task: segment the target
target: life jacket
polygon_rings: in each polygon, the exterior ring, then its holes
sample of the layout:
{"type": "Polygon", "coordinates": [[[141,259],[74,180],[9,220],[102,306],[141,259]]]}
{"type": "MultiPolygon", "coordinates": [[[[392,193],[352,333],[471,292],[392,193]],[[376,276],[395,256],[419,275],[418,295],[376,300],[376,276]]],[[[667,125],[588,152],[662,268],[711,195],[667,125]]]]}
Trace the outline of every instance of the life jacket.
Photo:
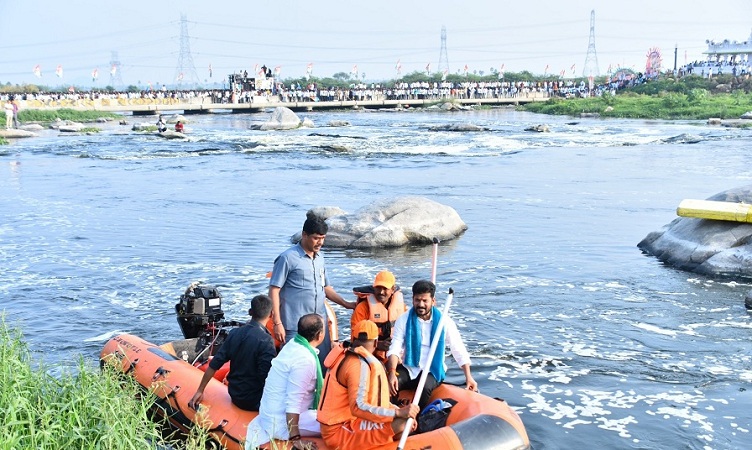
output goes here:
{"type": "Polygon", "coordinates": [[[407,311],[401,291],[395,291],[392,295],[388,308],[377,300],[374,294],[368,294],[367,299],[369,308],[370,320],[374,322],[379,328],[379,340],[386,340],[391,339],[391,331],[397,318],[407,311]]]}
{"type": "Polygon", "coordinates": [[[339,354],[327,373],[316,419],[323,425],[334,425],[350,421],[355,418],[350,406],[347,387],[341,384],[340,379],[352,378],[352,372],[357,373],[358,385],[351,387],[359,390],[355,406],[360,410],[357,416],[375,422],[390,422],[394,419],[396,410],[389,402],[389,385],[383,366],[379,360],[362,347],[348,349],[339,354]],[[361,364],[348,363],[343,364],[352,358],[357,358],[361,364]],[[365,363],[369,367],[368,374],[364,374],[362,367],[365,363]],[[351,373],[340,373],[347,370],[351,373]]]}

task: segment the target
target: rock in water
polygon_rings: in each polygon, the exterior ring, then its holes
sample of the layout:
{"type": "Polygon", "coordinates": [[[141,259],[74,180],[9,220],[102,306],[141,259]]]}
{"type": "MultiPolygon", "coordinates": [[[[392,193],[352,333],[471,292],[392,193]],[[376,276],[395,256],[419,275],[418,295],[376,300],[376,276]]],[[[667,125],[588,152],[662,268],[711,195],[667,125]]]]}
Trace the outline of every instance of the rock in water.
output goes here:
{"type": "MultiPolygon", "coordinates": [[[[683,217],[679,217],[660,230],[649,233],[638,245],[641,250],[676,268],[709,276],[752,278],[752,224],[748,223],[683,217]]],[[[752,185],[726,190],[707,199],[718,201],[752,203],[752,185]]]]}
{"type": "Polygon", "coordinates": [[[252,128],[262,130],[286,130],[299,128],[302,122],[295,112],[288,108],[284,107],[275,107],[269,120],[259,126],[252,128]]]}
{"type": "Polygon", "coordinates": [[[347,248],[373,248],[398,247],[411,244],[418,245],[430,245],[435,237],[443,241],[459,237],[468,227],[453,208],[420,196],[404,196],[377,201],[351,214],[342,214],[332,215],[325,219],[330,227],[326,237],[326,245],[330,247],[347,248]]]}

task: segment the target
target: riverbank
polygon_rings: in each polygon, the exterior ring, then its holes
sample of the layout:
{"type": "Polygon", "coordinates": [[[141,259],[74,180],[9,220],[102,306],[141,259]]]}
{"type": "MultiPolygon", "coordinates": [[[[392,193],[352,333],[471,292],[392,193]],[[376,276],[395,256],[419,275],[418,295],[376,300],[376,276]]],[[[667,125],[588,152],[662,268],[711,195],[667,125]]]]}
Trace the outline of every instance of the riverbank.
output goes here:
{"type": "Polygon", "coordinates": [[[739,119],[752,110],[752,98],[748,95],[719,94],[700,98],[681,94],[669,93],[654,96],[630,94],[626,95],[606,95],[594,98],[556,99],[543,103],[531,104],[520,106],[526,111],[544,114],[579,116],[598,116],[607,118],[707,120],[712,118],[725,119],[739,119]]]}
{"type": "Polygon", "coordinates": [[[0,388],[0,402],[3,448],[26,450],[45,448],[105,448],[112,449],[153,448],[170,444],[169,440],[165,440],[157,424],[151,420],[148,410],[153,398],[140,394],[140,386],[132,379],[118,376],[116,371],[104,369],[101,373],[89,365],[81,358],[74,370],[48,367],[33,359],[20,331],[9,328],[3,317],[0,323],[0,346],[3,363],[0,367],[0,379],[4,380],[0,388]],[[56,375],[50,373],[61,372],[56,375]]]}

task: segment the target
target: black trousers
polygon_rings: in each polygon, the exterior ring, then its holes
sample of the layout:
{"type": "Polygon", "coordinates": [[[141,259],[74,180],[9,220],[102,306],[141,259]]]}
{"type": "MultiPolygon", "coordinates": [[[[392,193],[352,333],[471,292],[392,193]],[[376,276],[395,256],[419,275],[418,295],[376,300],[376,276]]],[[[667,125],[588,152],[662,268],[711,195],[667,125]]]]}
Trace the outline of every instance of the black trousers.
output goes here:
{"type": "MultiPolygon", "coordinates": [[[[400,390],[407,389],[416,389],[422,374],[422,370],[415,379],[410,379],[409,371],[400,363],[397,367],[397,371],[398,385],[400,390]]],[[[419,407],[421,411],[430,403],[430,397],[433,390],[440,384],[430,372],[426,379],[423,391],[421,393],[419,401],[419,407]]]]}

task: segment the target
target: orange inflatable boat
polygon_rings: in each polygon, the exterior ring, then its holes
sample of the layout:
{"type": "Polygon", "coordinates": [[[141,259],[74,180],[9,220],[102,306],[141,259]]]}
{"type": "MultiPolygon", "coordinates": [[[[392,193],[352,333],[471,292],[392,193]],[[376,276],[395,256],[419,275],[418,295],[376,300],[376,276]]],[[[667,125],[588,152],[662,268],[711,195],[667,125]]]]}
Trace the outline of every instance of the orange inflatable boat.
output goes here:
{"type": "MultiPolygon", "coordinates": [[[[214,439],[228,449],[245,449],[246,427],[258,413],[241,410],[232,404],[225,383],[216,376],[206,386],[201,407],[198,412],[187,406],[199,384],[204,373],[197,365],[209,358],[208,346],[217,344],[217,338],[208,340],[202,335],[158,345],[129,334],[121,334],[109,340],[100,353],[102,364],[110,364],[126,374],[133,376],[139,384],[156,395],[155,411],[167,418],[172,425],[185,431],[199,422],[208,430],[214,439]]],[[[449,409],[445,426],[408,437],[404,450],[498,450],[529,449],[529,442],[523,423],[515,411],[504,400],[496,399],[449,384],[442,384],[433,391],[431,399],[453,400],[454,406],[449,409]]],[[[276,441],[274,449],[290,449],[289,443],[276,441]]],[[[320,450],[328,449],[323,439],[305,439],[315,441],[320,450]]],[[[412,401],[412,392],[402,392],[400,397],[412,401]]],[[[395,449],[399,445],[396,441],[379,449],[395,449]]],[[[181,321],[181,312],[177,304],[178,320],[181,321]]],[[[260,448],[272,448],[267,444],[260,448]]]]}

